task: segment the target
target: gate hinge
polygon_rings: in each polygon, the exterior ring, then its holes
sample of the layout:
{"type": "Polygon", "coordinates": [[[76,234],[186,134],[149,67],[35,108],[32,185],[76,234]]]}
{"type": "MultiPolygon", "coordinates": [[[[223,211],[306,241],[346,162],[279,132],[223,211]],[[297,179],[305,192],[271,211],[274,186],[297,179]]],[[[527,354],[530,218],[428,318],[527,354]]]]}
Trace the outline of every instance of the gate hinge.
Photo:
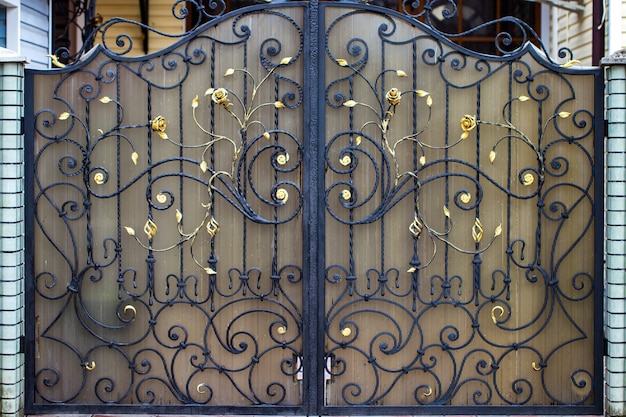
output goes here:
{"type": "Polygon", "coordinates": [[[18,354],[19,353],[25,354],[25,336],[23,335],[22,334],[19,338],[18,354]]]}
{"type": "Polygon", "coordinates": [[[603,338],[603,356],[608,356],[608,340],[607,338],[603,338]]]}
{"type": "Polygon", "coordinates": [[[608,119],[605,118],[603,121],[604,123],[604,137],[606,138],[608,135],[608,131],[609,123],[608,119]]]}
{"type": "Polygon", "coordinates": [[[25,133],[25,117],[23,116],[21,116],[20,125],[20,135],[24,135],[25,133]]]}

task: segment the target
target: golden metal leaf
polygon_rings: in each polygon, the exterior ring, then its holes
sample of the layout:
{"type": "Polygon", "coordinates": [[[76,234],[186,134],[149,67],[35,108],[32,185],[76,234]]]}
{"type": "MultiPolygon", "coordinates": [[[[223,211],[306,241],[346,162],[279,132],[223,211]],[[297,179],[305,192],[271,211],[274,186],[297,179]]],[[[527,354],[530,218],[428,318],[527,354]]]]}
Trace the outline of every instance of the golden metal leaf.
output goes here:
{"type": "Polygon", "coordinates": [[[99,101],[104,104],[110,103],[112,100],[107,96],[103,96],[99,101]]]}
{"type": "Polygon", "coordinates": [[[199,104],[199,98],[197,94],[193,99],[192,101],[192,105],[191,105],[193,109],[197,108],[199,104]]]}
{"type": "Polygon", "coordinates": [[[352,194],[351,194],[350,190],[346,189],[344,189],[341,194],[343,199],[346,201],[348,201],[352,198],[352,194]]]}
{"type": "Polygon", "coordinates": [[[99,185],[103,184],[105,181],[105,177],[103,173],[99,172],[98,172],[94,174],[94,182],[99,185]]]}
{"type": "Polygon", "coordinates": [[[416,267],[412,267],[407,270],[408,273],[412,273],[416,271],[417,269],[416,267]]]}
{"type": "Polygon", "coordinates": [[[157,131],[156,133],[163,139],[168,139],[168,137],[166,133],[164,132],[157,131]]]}
{"type": "Polygon", "coordinates": [[[268,132],[264,132],[262,136],[263,136],[264,139],[269,140],[270,138],[270,134],[268,132]]]}
{"type": "Polygon", "coordinates": [[[175,215],[177,223],[180,223],[182,220],[183,216],[181,212],[177,209],[176,208],[176,213],[175,215]]]}
{"type": "Polygon", "coordinates": [[[234,74],[235,70],[232,68],[228,68],[230,69],[227,69],[224,75],[225,77],[234,74]]]}
{"type": "Polygon", "coordinates": [[[283,188],[279,188],[276,192],[276,194],[275,194],[277,199],[283,201],[283,203],[286,203],[288,200],[288,194],[287,190],[283,188]]]}
{"type": "Polygon", "coordinates": [[[489,159],[490,163],[492,163],[493,164],[495,160],[496,156],[496,154],[495,150],[492,150],[489,154],[489,159]]]}
{"type": "Polygon", "coordinates": [[[414,221],[410,224],[409,229],[409,231],[414,238],[418,238],[421,233],[423,229],[423,225],[420,220],[416,217],[414,217],[414,221]]]}
{"type": "Polygon", "coordinates": [[[424,97],[429,95],[429,92],[422,90],[417,90],[416,92],[419,97],[424,97]]]}
{"type": "Polygon", "coordinates": [[[58,117],[59,120],[66,120],[70,117],[70,113],[66,112],[62,112],[58,117]]]}
{"type": "Polygon", "coordinates": [[[126,226],[124,227],[129,236],[135,236],[135,230],[133,228],[126,226]]]}
{"type": "Polygon", "coordinates": [[[426,164],[426,158],[423,154],[419,159],[419,163],[422,167],[423,166],[426,164]]]}
{"type": "Polygon", "coordinates": [[[204,269],[207,274],[210,275],[216,275],[217,273],[216,271],[209,267],[205,267],[204,269]]]}
{"type": "Polygon", "coordinates": [[[496,305],[498,306],[494,306],[491,310],[491,317],[494,324],[498,323],[497,322],[496,315],[496,311],[499,311],[499,317],[502,318],[504,314],[504,309],[502,306],[496,305]]]}
{"type": "Polygon", "coordinates": [[[336,59],[337,64],[341,66],[345,66],[344,67],[348,65],[348,63],[345,59],[339,58],[340,59],[336,59]]]}
{"type": "Polygon", "coordinates": [[[580,65],[581,63],[581,61],[574,59],[575,60],[571,60],[565,63],[560,65],[561,68],[569,68],[575,65],[580,65]]]}
{"type": "Polygon", "coordinates": [[[351,108],[357,105],[357,102],[353,100],[349,100],[345,102],[344,101],[343,106],[351,108]]]}
{"type": "Polygon", "coordinates": [[[206,228],[208,233],[211,237],[213,237],[218,233],[219,229],[219,224],[215,218],[211,216],[211,219],[207,224],[206,228]]]}
{"type": "Polygon", "coordinates": [[[285,326],[281,326],[277,328],[277,333],[281,335],[284,335],[287,331],[286,327],[285,326]]]}
{"type": "Polygon", "coordinates": [[[450,212],[448,208],[444,205],[443,208],[443,212],[445,216],[446,217],[450,218],[450,212]]]}
{"type": "Polygon", "coordinates": [[[529,100],[529,97],[524,95],[522,95],[518,97],[518,99],[520,102],[524,102],[529,100]]]}
{"type": "Polygon", "coordinates": [[[558,114],[559,117],[564,119],[569,117],[571,114],[572,113],[565,111],[563,111],[559,113],[558,114]]]}
{"type": "Polygon", "coordinates": [[[405,71],[401,70],[397,70],[396,73],[398,77],[407,77],[407,75],[405,71]]]}
{"type": "Polygon", "coordinates": [[[277,109],[281,109],[285,108],[285,105],[280,101],[275,101],[274,103],[274,107],[277,109]]]}
{"type": "Polygon", "coordinates": [[[285,65],[289,64],[292,59],[292,57],[290,56],[286,57],[285,57],[280,61],[280,65],[285,65]]]}
{"type": "Polygon", "coordinates": [[[124,313],[128,313],[128,311],[131,311],[133,314],[133,316],[136,316],[137,312],[135,307],[132,305],[126,305],[124,308],[124,313]]]}
{"type": "Polygon", "coordinates": [[[139,157],[137,152],[132,152],[131,157],[131,159],[135,166],[136,164],[137,166],[138,158],[139,157]]]}
{"type": "Polygon", "coordinates": [[[480,242],[483,236],[484,230],[481,222],[479,218],[475,218],[475,222],[472,228],[472,236],[475,242],[478,243],[480,242]]]}
{"type": "Polygon", "coordinates": [[[528,186],[532,185],[534,182],[534,177],[532,174],[528,173],[524,175],[522,180],[523,184],[523,185],[528,186]]]}
{"type": "Polygon", "coordinates": [[[204,96],[207,96],[212,95],[215,90],[216,89],[212,87],[208,89],[207,89],[204,94],[204,96]]]}
{"type": "Polygon", "coordinates": [[[351,335],[351,329],[348,327],[346,327],[341,330],[341,334],[345,337],[347,337],[351,335]]]}
{"type": "Polygon", "coordinates": [[[433,103],[433,101],[432,96],[429,95],[426,100],[426,103],[428,107],[431,107],[433,103]]]}
{"type": "Polygon", "coordinates": [[[361,137],[360,135],[356,137],[354,143],[355,146],[359,146],[361,144],[362,140],[362,135],[361,137]]]}
{"type": "Polygon", "coordinates": [[[289,154],[287,153],[283,154],[281,154],[277,156],[276,160],[279,165],[285,165],[289,160],[289,154]]]}
{"type": "Polygon", "coordinates": [[[467,204],[471,201],[471,194],[468,192],[464,192],[460,194],[459,198],[462,203],[467,204]]]}
{"type": "Polygon", "coordinates": [[[200,164],[200,168],[202,172],[206,172],[207,170],[207,162],[203,160],[200,164]]]}
{"type": "Polygon", "coordinates": [[[91,371],[95,370],[96,366],[96,365],[95,361],[90,362],[92,363],[87,363],[84,365],[86,370],[89,371],[91,371]]]}
{"type": "Polygon", "coordinates": [[[143,230],[144,231],[150,240],[155,234],[156,234],[158,229],[155,223],[150,219],[148,219],[145,224],[143,230]]]}
{"type": "Polygon", "coordinates": [[[502,224],[500,223],[496,228],[494,232],[494,237],[501,235],[502,231],[502,224]]]}
{"type": "Polygon", "coordinates": [[[162,193],[158,193],[156,197],[157,202],[158,202],[161,204],[163,204],[167,202],[167,195],[162,193]]]}
{"type": "Polygon", "coordinates": [[[59,61],[59,59],[57,55],[52,54],[48,54],[45,56],[50,58],[53,65],[58,68],[64,68],[66,65],[59,61]]]}
{"type": "Polygon", "coordinates": [[[341,165],[346,166],[350,165],[352,161],[350,155],[344,155],[340,160],[341,165]]]}

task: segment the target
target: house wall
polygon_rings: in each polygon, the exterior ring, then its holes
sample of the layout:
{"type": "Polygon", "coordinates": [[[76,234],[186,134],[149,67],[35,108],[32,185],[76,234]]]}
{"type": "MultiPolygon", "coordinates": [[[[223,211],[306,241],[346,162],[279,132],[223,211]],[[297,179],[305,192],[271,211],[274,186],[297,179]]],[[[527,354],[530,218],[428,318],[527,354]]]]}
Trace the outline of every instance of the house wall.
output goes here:
{"type": "Polygon", "coordinates": [[[558,8],[554,6],[550,7],[551,18],[552,22],[556,22],[557,30],[549,36],[556,37],[556,43],[553,38],[550,43],[558,50],[552,50],[551,53],[555,58],[559,48],[566,47],[572,50],[574,58],[580,61],[582,65],[587,66],[592,65],[592,38],[593,16],[593,0],[584,0],[584,2],[571,1],[572,4],[580,4],[584,6],[584,11],[579,12],[558,8]]]}
{"type": "Polygon", "coordinates": [[[29,58],[30,62],[28,66],[34,68],[49,68],[49,60],[45,55],[49,53],[50,47],[50,5],[49,0],[22,0],[21,4],[20,17],[19,48],[18,53],[29,58]]]}
{"type": "Polygon", "coordinates": [[[24,59],[11,51],[0,48],[0,121],[0,198],[0,390],[0,417],[13,417],[22,415],[24,404],[24,357],[21,344],[21,337],[24,333],[24,198],[23,188],[24,166],[23,160],[24,138],[22,134],[24,59]]]}
{"type": "Polygon", "coordinates": [[[606,56],[613,54],[619,50],[626,48],[626,0],[608,0],[608,5],[611,12],[607,14],[606,21],[608,29],[607,32],[607,39],[605,43],[607,46],[606,56]]]}
{"type": "MultiPolygon", "coordinates": [[[[148,25],[168,34],[181,34],[184,30],[184,21],[174,18],[172,12],[172,0],[149,0],[149,16],[148,25]]],[[[99,0],[97,3],[97,8],[96,12],[102,16],[104,21],[117,16],[122,16],[127,19],[137,22],[141,21],[140,9],[138,1],[129,2],[128,0],[99,0]]],[[[127,34],[134,40],[132,49],[128,56],[139,56],[145,54],[142,41],[143,37],[140,26],[128,23],[122,23],[116,25],[107,31],[107,35],[104,40],[109,48],[115,50],[115,38],[121,33],[127,34]]],[[[176,39],[171,37],[163,36],[149,30],[148,35],[148,53],[156,52],[172,44],[176,39]]]]}

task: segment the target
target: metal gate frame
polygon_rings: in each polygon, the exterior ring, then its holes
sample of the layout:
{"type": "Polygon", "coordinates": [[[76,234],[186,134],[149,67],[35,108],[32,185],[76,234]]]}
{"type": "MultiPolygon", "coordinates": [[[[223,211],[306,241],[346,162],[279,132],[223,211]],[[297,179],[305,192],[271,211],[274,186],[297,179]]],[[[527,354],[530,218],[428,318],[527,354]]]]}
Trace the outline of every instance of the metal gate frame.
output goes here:
{"type": "MultiPolygon", "coordinates": [[[[424,406],[324,406],[324,379],[322,375],[325,331],[324,286],[316,279],[305,279],[303,289],[303,314],[306,318],[303,335],[303,403],[299,406],[248,406],[148,405],[106,405],[36,404],[34,394],[34,323],[33,254],[34,214],[26,211],[26,223],[27,248],[26,255],[26,312],[27,320],[25,344],[27,377],[26,382],[26,413],[90,412],[155,413],[195,414],[199,413],[276,415],[280,414],[313,415],[391,415],[412,414],[416,415],[465,414],[601,414],[603,403],[602,389],[603,359],[602,317],[603,295],[602,287],[603,229],[601,218],[603,211],[603,165],[602,161],[604,128],[602,116],[603,102],[603,78],[601,69],[583,70],[595,77],[594,135],[595,139],[595,223],[594,227],[596,262],[594,266],[595,280],[594,345],[595,357],[593,390],[595,401],[593,406],[446,406],[442,405],[424,406]]],[[[326,266],[323,247],[325,235],[324,228],[319,226],[325,224],[324,193],[324,137],[325,125],[323,116],[326,104],[321,94],[326,86],[323,74],[325,73],[323,28],[325,24],[323,16],[326,8],[351,6],[356,9],[367,9],[374,6],[352,3],[323,3],[313,0],[307,3],[280,3],[252,7],[248,10],[290,6],[305,8],[305,44],[304,49],[305,85],[318,87],[308,90],[304,103],[304,140],[307,144],[304,159],[310,163],[304,173],[303,188],[307,190],[304,196],[303,214],[306,220],[303,224],[303,241],[307,243],[303,259],[304,277],[323,277],[326,266]]],[[[39,71],[26,71],[26,121],[25,125],[26,143],[26,202],[32,202],[34,194],[32,162],[34,152],[32,140],[34,136],[33,109],[33,74],[39,71]]],[[[552,62],[555,71],[574,73],[580,70],[561,68],[552,62]]],[[[220,16],[214,23],[241,13],[237,11],[220,16]]],[[[394,11],[383,10],[394,17],[409,19],[394,11]]],[[[72,66],[56,72],[72,71],[72,66]]]]}

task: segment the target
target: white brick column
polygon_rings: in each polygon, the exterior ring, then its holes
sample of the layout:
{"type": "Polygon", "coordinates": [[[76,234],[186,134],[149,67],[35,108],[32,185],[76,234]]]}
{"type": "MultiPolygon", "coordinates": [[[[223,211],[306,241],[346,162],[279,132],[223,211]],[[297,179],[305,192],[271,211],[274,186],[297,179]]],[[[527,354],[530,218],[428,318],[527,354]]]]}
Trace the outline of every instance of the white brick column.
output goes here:
{"type": "Polygon", "coordinates": [[[22,344],[24,332],[24,168],[24,140],[22,131],[24,70],[26,60],[3,48],[0,48],[0,397],[1,403],[0,416],[23,416],[24,400],[24,357],[22,344]]]}
{"type": "Polygon", "coordinates": [[[626,51],[621,51],[602,60],[601,64],[606,66],[606,118],[608,122],[607,136],[605,144],[605,295],[605,305],[604,332],[607,343],[607,352],[605,376],[606,399],[605,411],[608,416],[622,416],[626,414],[626,51]]]}

